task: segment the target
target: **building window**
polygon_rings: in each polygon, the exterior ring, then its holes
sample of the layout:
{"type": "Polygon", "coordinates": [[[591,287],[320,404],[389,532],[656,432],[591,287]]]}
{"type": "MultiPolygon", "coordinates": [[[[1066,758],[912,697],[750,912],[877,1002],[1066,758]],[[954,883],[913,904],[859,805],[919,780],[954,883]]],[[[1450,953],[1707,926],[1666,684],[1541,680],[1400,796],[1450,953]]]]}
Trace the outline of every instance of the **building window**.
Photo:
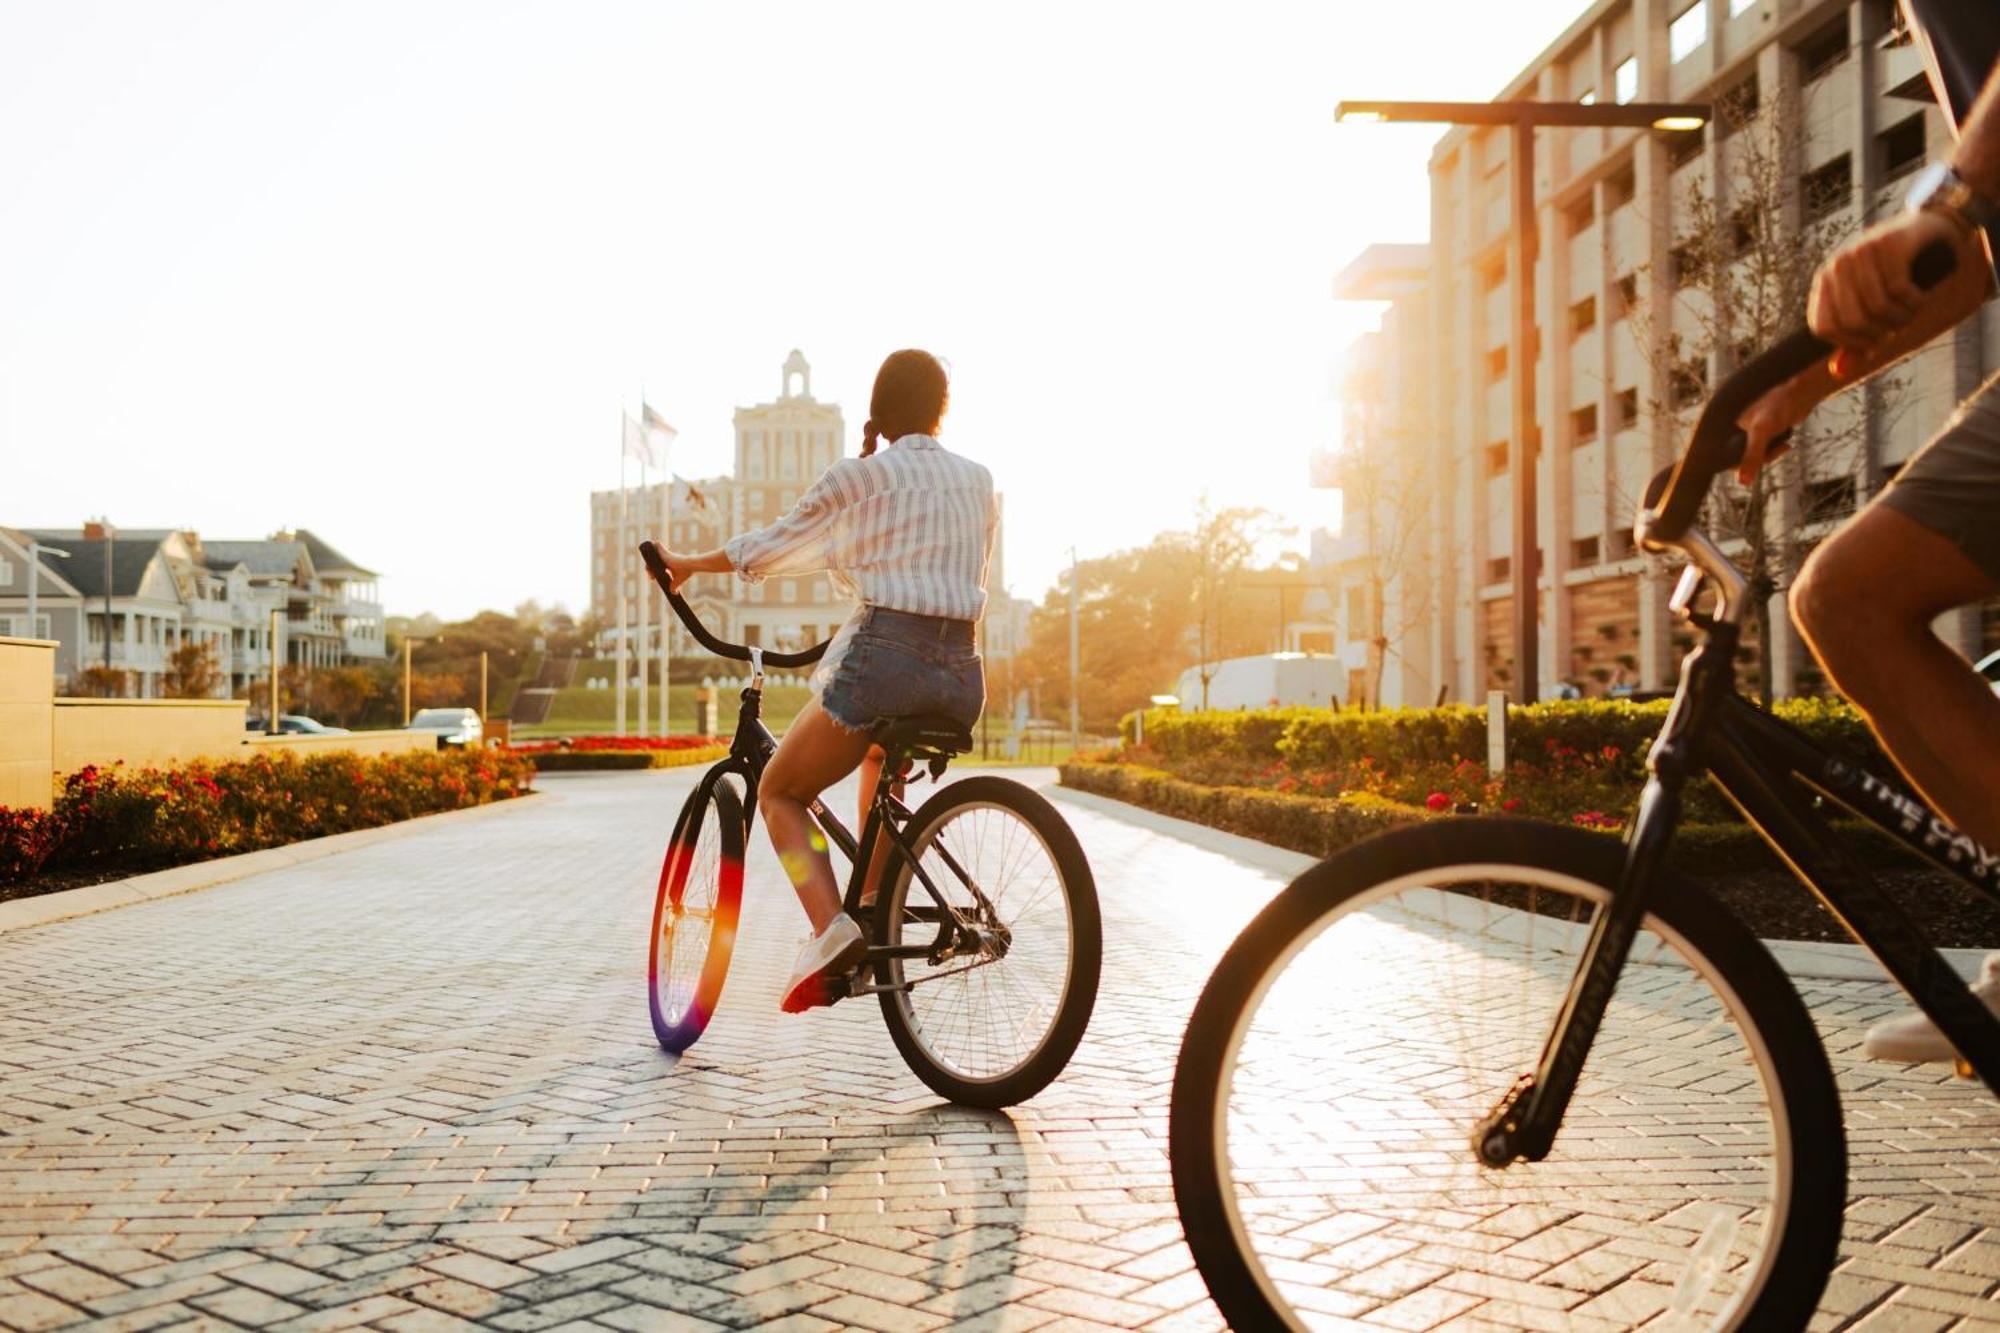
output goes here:
{"type": "Polygon", "coordinates": [[[1366,590],[1362,587],[1350,587],[1346,594],[1346,638],[1350,641],[1361,641],[1365,636],[1366,614],[1366,590]]]}
{"type": "Polygon", "coordinates": [[[1487,562],[1487,576],[1488,582],[1503,582],[1509,580],[1511,573],[1511,562],[1508,556],[1490,558],[1487,562]]]}
{"type": "Polygon", "coordinates": [[[1670,170],[1677,170],[1695,161],[1701,156],[1705,143],[1703,132],[1697,130],[1675,132],[1668,135],[1667,150],[1670,170]]]}
{"type": "Polygon", "coordinates": [[[1669,253],[1669,274],[1672,285],[1677,288],[1700,281],[1702,266],[1698,243],[1690,240],[1672,248],[1669,253]]]}
{"type": "Polygon", "coordinates": [[[756,647],[761,646],[761,626],[754,624],[742,626],[745,646],[756,647]]]}
{"type": "Polygon", "coordinates": [[[1596,440],[1598,433],[1598,406],[1593,403],[1572,409],[1570,414],[1571,440],[1572,446],[1581,446],[1596,440]]]}
{"type": "Polygon", "coordinates": [[[1508,365],[1508,352],[1506,346],[1502,345],[1488,350],[1485,356],[1487,375],[1489,382],[1498,382],[1506,377],[1508,365]]]}
{"type": "Polygon", "coordinates": [[[1566,235],[1574,237],[1588,229],[1595,219],[1593,201],[1587,194],[1583,199],[1573,206],[1565,210],[1566,235]]]}
{"type": "Polygon", "coordinates": [[[1848,31],[1846,14],[1842,15],[1801,44],[1798,49],[1803,81],[1810,82],[1824,76],[1842,63],[1848,54],[1848,31]]]}
{"type": "Polygon", "coordinates": [[[1609,175],[1605,180],[1605,208],[1611,212],[1633,201],[1636,189],[1636,178],[1633,169],[1629,165],[1609,175]]]}
{"type": "Polygon", "coordinates": [[[1671,393],[1673,404],[1676,408],[1688,406],[1700,400],[1706,393],[1707,382],[1706,365],[1703,361],[1695,360],[1681,363],[1675,366],[1671,374],[1671,393]]]}
{"type": "Polygon", "coordinates": [[[1614,415],[1615,429],[1625,429],[1637,426],[1639,419],[1638,395],[1636,387],[1619,390],[1614,400],[1614,415]]]}
{"type": "Polygon", "coordinates": [[[796,589],[795,580],[782,580],[780,596],[781,602],[790,603],[796,601],[796,589]]]}
{"type": "Polygon", "coordinates": [[[1488,476],[1497,476],[1504,475],[1507,469],[1508,445],[1504,440],[1489,445],[1484,449],[1488,476]]]}
{"type": "Polygon", "coordinates": [[[1707,40],[1708,16],[1706,0],[1696,1],[1671,22],[1668,30],[1670,63],[1677,63],[1693,53],[1707,40]]]}
{"type": "Polygon", "coordinates": [[[1753,250],[1758,243],[1759,213],[1754,207],[1746,205],[1735,211],[1729,220],[1728,253],[1731,258],[1739,258],[1753,250]]]}
{"type": "Polygon", "coordinates": [[[1596,95],[1594,89],[1586,89],[1577,97],[1577,102],[1581,105],[1590,106],[1596,104],[1596,95]]]}
{"type": "Polygon", "coordinates": [[[823,603],[827,600],[828,588],[823,580],[815,580],[813,584],[813,601],[817,603],[823,603]]]}
{"type": "Polygon", "coordinates": [[[1808,480],[1804,488],[1804,518],[1807,523],[1821,522],[1850,514],[1854,507],[1854,478],[1847,476],[1808,480]]]}
{"type": "Polygon", "coordinates": [[[1713,123],[1719,137],[1725,137],[1751,124],[1759,114],[1761,103],[1760,87],[1757,76],[1753,74],[1717,99],[1713,123]]]}
{"type": "Polygon", "coordinates": [[[1629,273],[1617,278],[1615,285],[1619,318],[1626,318],[1637,310],[1639,303],[1638,281],[1636,273],[1629,273]]]}
{"type": "Polygon", "coordinates": [[[1852,192],[1852,171],[1850,154],[1844,153],[1801,177],[1801,203],[1807,222],[1817,221],[1842,210],[1850,203],[1852,192]]]}
{"type": "Polygon", "coordinates": [[[1614,87],[1615,101],[1621,105],[1634,101],[1638,93],[1638,63],[1635,56],[1627,56],[1614,70],[1614,87]]]}
{"type": "Polygon", "coordinates": [[[1597,564],[1600,559],[1600,540],[1596,535],[1574,540],[1572,544],[1572,567],[1587,567],[1597,564]]]}
{"type": "Polygon", "coordinates": [[[1918,111],[1876,136],[1882,178],[1885,182],[1896,179],[1920,167],[1925,159],[1925,129],[1923,113],[1918,111]]]}
{"type": "Polygon", "coordinates": [[[1595,326],[1596,320],[1596,301],[1594,297],[1586,297],[1570,306],[1570,329],[1572,338],[1580,336],[1595,326]]]}
{"type": "Polygon", "coordinates": [[[1732,18],[1740,16],[1755,7],[1759,0],[1729,0],[1729,14],[1732,18]]]}

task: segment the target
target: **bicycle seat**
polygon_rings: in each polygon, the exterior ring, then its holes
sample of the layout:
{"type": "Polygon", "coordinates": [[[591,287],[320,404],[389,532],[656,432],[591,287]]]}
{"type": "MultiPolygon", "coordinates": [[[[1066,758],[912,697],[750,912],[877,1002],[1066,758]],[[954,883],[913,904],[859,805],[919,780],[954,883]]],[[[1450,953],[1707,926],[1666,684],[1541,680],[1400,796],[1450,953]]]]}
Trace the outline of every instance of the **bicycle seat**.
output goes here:
{"type": "Polygon", "coordinates": [[[950,716],[917,714],[886,718],[876,728],[876,741],[889,751],[898,751],[920,756],[931,755],[947,757],[970,752],[974,745],[970,731],[950,716]]]}

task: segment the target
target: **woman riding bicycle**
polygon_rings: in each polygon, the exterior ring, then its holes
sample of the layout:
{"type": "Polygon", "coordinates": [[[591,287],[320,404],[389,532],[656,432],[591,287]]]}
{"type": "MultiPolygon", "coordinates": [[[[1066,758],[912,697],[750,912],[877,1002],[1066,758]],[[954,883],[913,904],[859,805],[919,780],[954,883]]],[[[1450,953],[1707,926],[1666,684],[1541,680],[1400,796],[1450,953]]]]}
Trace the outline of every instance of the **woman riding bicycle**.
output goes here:
{"type": "MultiPolygon", "coordinates": [[[[936,437],[949,400],[947,372],[931,353],[908,348],[888,356],[875,378],[861,456],[836,460],[785,516],[769,526],[734,537],[717,550],[696,554],[665,552],[664,559],[675,589],[696,573],[734,573],[752,583],[772,575],[828,571],[836,588],[859,601],[811,679],[813,697],[790,726],[763,774],[757,800],[776,850],[814,931],[801,950],[780,1007],[792,1013],[830,1002],[824,982],[856,964],[867,948],[863,931],[843,910],[829,857],[807,811],[825,789],[860,767],[863,820],[882,775],[884,753],[871,736],[886,719],[920,713],[948,717],[969,729],[983,708],[986,687],[973,633],[986,604],[985,579],[999,515],[987,468],[944,449],[936,437]]],[[[879,852],[869,870],[871,888],[884,859],[879,852]]]]}

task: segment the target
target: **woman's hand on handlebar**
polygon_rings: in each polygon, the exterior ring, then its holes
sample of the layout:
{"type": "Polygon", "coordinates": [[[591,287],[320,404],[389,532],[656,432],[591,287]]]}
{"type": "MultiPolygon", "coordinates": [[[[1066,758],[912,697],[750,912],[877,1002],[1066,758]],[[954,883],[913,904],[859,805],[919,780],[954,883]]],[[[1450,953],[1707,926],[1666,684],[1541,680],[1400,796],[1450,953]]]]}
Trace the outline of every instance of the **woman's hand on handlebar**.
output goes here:
{"type": "Polygon", "coordinates": [[[683,595],[688,580],[695,574],[707,572],[729,572],[733,567],[724,551],[718,550],[702,553],[685,553],[662,548],[661,553],[668,575],[670,590],[683,595]]]}
{"type": "Polygon", "coordinates": [[[1978,232],[1957,216],[1937,209],[1903,213],[1866,230],[1824,261],[1815,275],[1808,305],[1808,324],[1814,333],[1837,347],[1831,372],[1840,383],[1851,383],[1873,373],[1971,314],[1986,298],[1992,283],[1991,269],[1978,232]],[[1929,292],[1919,288],[1910,271],[1919,251],[1941,240],[1952,248],[1957,261],[1953,273],[1929,292]]]}

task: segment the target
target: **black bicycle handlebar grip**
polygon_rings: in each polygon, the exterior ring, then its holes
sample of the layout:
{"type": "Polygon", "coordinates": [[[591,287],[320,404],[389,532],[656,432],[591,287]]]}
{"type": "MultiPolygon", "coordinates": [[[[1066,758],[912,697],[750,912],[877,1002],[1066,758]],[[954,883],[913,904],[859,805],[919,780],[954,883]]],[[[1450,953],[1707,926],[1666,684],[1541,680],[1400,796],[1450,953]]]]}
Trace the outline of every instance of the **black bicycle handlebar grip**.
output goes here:
{"type": "MultiPolygon", "coordinates": [[[[1672,541],[1685,533],[1698,512],[1714,477],[1740,464],[1748,441],[1736,422],[1743,412],[1765,393],[1806,370],[1833,351],[1832,345],[1800,326],[1736,370],[1713,394],[1699,416],[1688,447],[1676,465],[1655,476],[1647,489],[1646,506],[1654,512],[1650,535],[1658,541],[1672,541]]],[[[1956,267],[1956,256],[1948,242],[1939,239],[1921,249],[1911,264],[1911,280],[1926,291],[1944,281],[1956,267]]]]}
{"type": "MultiPolygon", "coordinates": [[[[734,660],[749,661],[753,655],[748,647],[723,641],[710,631],[673,587],[663,554],[655,542],[646,539],[639,544],[639,554],[651,577],[666,595],[674,611],[695,639],[713,654],[734,660]]],[[[814,664],[822,658],[830,645],[830,639],[807,649],[791,653],[767,652],[762,655],[764,666],[776,668],[790,668],[814,664]]]]}

